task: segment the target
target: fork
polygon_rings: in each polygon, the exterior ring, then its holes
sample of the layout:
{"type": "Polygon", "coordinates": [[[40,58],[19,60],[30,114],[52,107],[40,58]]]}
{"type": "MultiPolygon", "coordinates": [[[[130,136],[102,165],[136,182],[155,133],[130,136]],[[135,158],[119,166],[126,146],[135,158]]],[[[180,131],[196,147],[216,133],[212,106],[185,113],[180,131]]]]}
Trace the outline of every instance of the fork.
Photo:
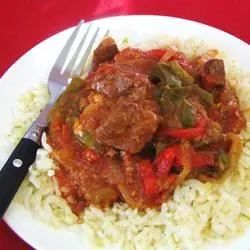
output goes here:
{"type": "MultiPolygon", "coordinates": [[[[83,21],[80,21],[61,51],[48,77],[48,86],[51,97],[49,102],[41,112],[36,120],[32,124],[24,136],[17,145],[0,172],[0,217],[1,219],[8,207],[26,175],[30,166],[34,163],[37,151],[41,146],[41,138],[42,134],[46,129],[48,125],[48,115],[53,106],[66,87],[74,69],[75,75],[80,75],[81,71],[85,64],[91,51],[100,29],[99,27],[95,30],[94,34],[87,45],[87,47],[78,65],[76,63],[82,48],[86,41],[91,28],[91,23],[87,28],[80,41],[79,44],[71,58],[69,58],[70,50],[75,42],[83,21]],[[63,71],[63,68],[68,58],[69,62],[63,71]]],[[[108,33],[106,31],[105,37],[108,33]]]]}

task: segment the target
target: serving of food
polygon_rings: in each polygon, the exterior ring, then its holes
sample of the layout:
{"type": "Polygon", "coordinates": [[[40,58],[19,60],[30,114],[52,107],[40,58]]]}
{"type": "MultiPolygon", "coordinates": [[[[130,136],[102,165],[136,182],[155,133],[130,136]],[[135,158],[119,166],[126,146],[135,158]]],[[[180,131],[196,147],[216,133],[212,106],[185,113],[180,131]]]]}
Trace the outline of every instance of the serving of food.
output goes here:
{"type": "Polygon", "coordinates": [[[48,131],[48,142],[52,147],[51,157],[56,161],[57,167],[55,177],[59,185],[60,191],[75,213],[81,213],[86,206],[93,205],[102,208],[112,206],[114,202],[126,202],[131,207],[141,209],[153,207],[158,207],[169,199],[177,185],[181,184],[185,179],[194,178],[204,182],[219,181],[236,165],[241,147],[241,143],[238,134],[245,128],[246,122],[240,110],[238,99],[234,91],[229,85],[226,78],[223,60],[214,58],[218,51],[209,51],[203,55],[189,59],[180,51],[170,48],[144,51],[132,48],[126,48],[119,52],[115,41],[109,36],[103,40],[94,52],[93,61],[93,69],[86,79],[73,79],[63,95],[59,99],[50,115],[50,121],[48,131]]]}
{"type": "MultiPolygon", "coordinates": [[[[16,197],[16,202],[23,205],[39,220],[56,227],[67,227],[77,231],[80,237],[92,249],[102,249],[112,247],[124,249],[201,249],[210,239],[231,238],[246,229],[250,221],[250,173],[249,164],[250,158],[248,104],[247,102],[250,88],[238,81],[244,78],[233,67],[229,68],[219,49],[211,47],[199,53],[187,52],[192,50],[192,43],[188,48],[175,41],[171,42],[167,41],[157,47],[143,49],[137,46],[130,46],[128,37],[120,43],[111,37],[105,37],[94,50],[91,60],[91,70],[81,77],[73,78],[63,94],[59,98],[49,115],[49,126],[42,140],[43,148],[38,150],[37,159],[16,197]]],[[[48,98],[47,87],[43,85],[27,93],[21,98],[22,111],[31,114],[28,118],[23,117],[16,120],[9,137],[15,143],[35,116],[43,106],[48,98]]]]}

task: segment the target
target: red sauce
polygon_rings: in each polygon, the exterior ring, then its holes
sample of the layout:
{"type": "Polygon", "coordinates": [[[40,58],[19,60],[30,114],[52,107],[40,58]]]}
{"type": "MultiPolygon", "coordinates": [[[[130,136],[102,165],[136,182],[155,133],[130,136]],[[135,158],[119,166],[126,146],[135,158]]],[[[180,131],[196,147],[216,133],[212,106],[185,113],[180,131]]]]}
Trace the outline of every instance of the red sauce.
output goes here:
{"type": "Polygon", "coordinates": [[[103,208],[110,206],[117,201],[127,202],[130,206],[142,209],[150,207],[158,207],[169,198],[177,185],[187,178],[197,178],[203,181],[219,180],[230,167],[227,161],[230,157],[231,149],[235,144],[230,133],[238,134],[245,126],[245,120],[239,108],[239,104],[236,94],[223,80],[224,69],[212,70],[208,67],[223,67],[223,63],[215,61],[206,65],[206,71],[202,72],[202,66],[193,68],[183,53],[179,52],[166,61],[165,72],[156,71],[159,76],[158,83],[149,81],[151,73],[158,67],[160,59],[165,58],[163,49],[147,51],[130,48],[118,52],[113,40],[102,42],[94,56],[95,71],[91,72],[86,80],[74,79],[65,93],[61,96],[50,115],[48,135],[48,142],[53,148],[51,155],[58,165],[56,175],[62,195],[77,214],[90,204],[103,208]],[[172,89],[169,85],[172,78],[173,84],[186,83],[176,70],[183,70],[188,74],[198,69],[191,77],[197,77],[193,82],[201,89],[179,86],[172,89]],[[168,61],[179,60],[180,68],[174,69],[169,66],[168,61]],[[214,79],[220,79],[220,90],[214,79]],[[208,105],[207,101],[214,97],[213,102],[208,105]],[[222,75],[213,76],[213,71],[218,73],[222,75]],[[212,80],[204,85],[202,81],[212,80]],[[105,52],[109,51],[105,62],[105,52]],[[204,76],[209,71],[209,77],[204,76]],[[167,73],[166,80],[162,80],[167,73]],[[216,88],[216,94],[212,91],[216,88]],[[100,59],[96,57],[102,55],[100,59]]]}

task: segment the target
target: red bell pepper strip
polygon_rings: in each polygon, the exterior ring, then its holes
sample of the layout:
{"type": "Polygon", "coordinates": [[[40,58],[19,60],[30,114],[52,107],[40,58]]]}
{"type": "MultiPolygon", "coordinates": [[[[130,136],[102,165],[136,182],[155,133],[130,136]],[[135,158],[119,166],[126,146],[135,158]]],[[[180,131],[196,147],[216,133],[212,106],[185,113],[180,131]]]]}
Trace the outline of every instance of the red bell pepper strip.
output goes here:
{"type": "Polygon", "coordinates": [[[183,150],[181,150],[181,146],[179,145],[175,145],[164,150],[158,155],[154,163],[157,169],[156,175],[159,177],[163,177],[163,178],[169,175],[171,169],[175,164],[179,166],[183,166],[184,165],[189,166],[192,168],[200,168],[206,166],[212,166],[215,164],[215,160],[214,156],[211,152],[203,151],[205,152],[199,151],[199,152],[195,150],[191,145],[188,150],[188,151],[185,152],[189,154],[190,163],[187,163],[184,159],[183,150]]]}
{"type": "Polygon", "coordinates": [[[152,57],[160,60],[165,53],[166,51],[166,49],[154,49],[150,50],[147,52],[149,56],[150,56],[152,57]]]}
{"type": "Polygon", "coordinates": [[[162,151],[157,157],[154,163],[157,168],[157,176],[162,177],[164,177],[168,175],[170,171],[170,170],[174,163],[176,159],[179,152],[177,145],[172,147],[170,147],[162,151]]]}
{"type": "Polygon", "coordinates": [[[148,160],[142,160],[138,163],[137,167],[140,178],[142,183],[143,189],[144,192],[146,196],[151,196],[159,193],[160,191],[160,189],[157,182],[157,178],[153,170],[153,167],[150,161],[148,160]]]}
{"type": "Polygon", "coordinates": [[[204,119],[198,120],[197,125],[198,126],[194,128],[176,129],[167,129],[160,133],[163,135],[165,135],[171,137],[183,139],[193,139],[193,138],[202,136],[205,134],[207,125],[207,120],[204,119]]]}

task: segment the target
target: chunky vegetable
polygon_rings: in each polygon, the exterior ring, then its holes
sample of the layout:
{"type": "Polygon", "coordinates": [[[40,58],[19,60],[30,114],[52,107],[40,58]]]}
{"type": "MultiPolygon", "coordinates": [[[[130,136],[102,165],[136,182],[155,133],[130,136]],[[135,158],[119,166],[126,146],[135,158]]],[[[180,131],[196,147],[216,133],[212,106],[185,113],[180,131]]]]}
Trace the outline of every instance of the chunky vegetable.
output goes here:
{"type": "Polygon", "coordinates": [[[156,66],[151,74],[151,78],[156,79],[157,79],[163,84],[169,85],[171,87],[180,87],[182,84],[182,82],[179,78],[171,68],[169,63],[163,63],[161,62],[156,66]]]}
{"type": "Polygon", "coordinates": [[[179,151],[178,147],[170,147],[160,153],[157,157],[154,164],[156,165],[157,169],[157,174],[160,178],[164,177],[169,174],[170,171],[172,166],[173,166],[179,151]]]}
{"type": "Polygon", "coordinates": [[[194,128],[176,129],[167,129],[162,132],[162,135],[167,136],[183,139],[192,139],[196,137],[200,137],[204,135],[206,131],[207,120],[200,120],[198,121],[197,122],[197,126],[194,128]]]}
{"type": "Polygon", "coordinates": [[[180,65],[188,72],[192,72],[193,71],[192,66],[190,62],[187,57],[186,57],[184,53],[180,52],[176,52],[170,59],[171,60],[177,60],[180,65]]]}
{"type": "Polygon", "coordinates": [[[185,99],[184,98],[182,106],[181,119],[182,125],[185,127],[194,127],[197,122],[196,114],[196,110],[193,108],[192,104],[191,104],[185,99]]]}
{"type": "Polygon", "coordinates": [[[194,83],[194,78],[179,64],[177,60],[171,60],[168,64],[172,72],[181,80],[183,85],[189,85],[194,83]]]}
{"type": "Polygon", "coordinates": [[[185,69],[181,67],[177,60],[172,60],[168,62],[159,62],[155,67],[151,74],[151,78],[160,80],[161,84],[164,85],[168,85],[171,87],[179,87],[183,85],[189,85],[194,83],[194,79],[193,78],[185,69]]]}
{"type": "Polygon", "coordinates": [[[166,52],[166,50],[164,49],[153,49],[149,51],[148,52],[149,56],[154,57],[157,59],[161,59],[166,52]]]}
{"type": "Polygon", "coordinates": [[[94,146],[95,142],[95,140],[92,135],[88,132],[87,131],[83,131],[79,137],[79,139],[81,142],[82,143],[88,147],[90,148],[94,146]]]}
{"type": "Polygon", "coordinates": [[[176,104],[181,101],[185,98],[195,95],[199,98],[202,103],[209,106],[213,104],[214,99],[212,94],[204,90],[197,85],[195,84],[191,86],[180,87],[172,88],[162,88],[161,93],[159,98],[162,105],[162,106],[166,105],[167,106],[168,105],[164,103],[168,98],[169,100],[169,101],[175,104],[176,104]]]}
{"type": "Polygon", "coordinates": [[[140,176],[143,187],[143,190],[146,196],[148,196],[155,195],[159,193],[159,187],[157,182],[157,178],[153,170],[153,167],[149,160],[142,160],[137,164],[138,166],[138,172],[140,176]]]}
{"type": "Polygon", "coordinates": [[[182,52],[170,47],[145,51],[133,48],[126,48],[120,52],[112,38],[105,38],[94,53],[93,69],[84,80],[77,78],[73,79],[51,112],[49,121],[48,136],[48,142],[52,147],[51,157],[57,162],[56,177],[62,195],[67,201],[75,213],[79,213],[86,207],[92,205],[102,208],[110,206],[115,202],[126,202],[129,206],[140,209],[159,207],[164,202],[169,199],[177,186],[182,184],[185,179],[194,178],[204,182],[222,181],[236,167],[241,145],[238,134],[245,126],[245,120],[240,109],[238,98],[226,79],[223,60],[215,59],[216,51],[212,51],[196,57],[189,58],[182,52]]]}

